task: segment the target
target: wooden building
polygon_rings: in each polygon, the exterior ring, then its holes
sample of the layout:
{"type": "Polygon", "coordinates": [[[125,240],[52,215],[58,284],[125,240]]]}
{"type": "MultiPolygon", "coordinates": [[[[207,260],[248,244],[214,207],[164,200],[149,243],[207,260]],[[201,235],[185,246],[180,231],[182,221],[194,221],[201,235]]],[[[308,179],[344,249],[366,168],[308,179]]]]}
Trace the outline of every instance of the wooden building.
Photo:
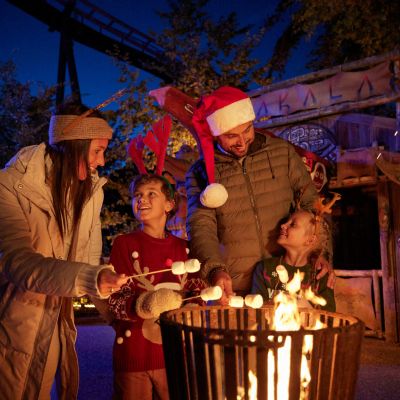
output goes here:
{"type": "Polygon", "coordinates": [[[352,313],[364,320],[371,333],[393,342],[400,342],[400,121],[399,52],[371,58],[310,74],[250,92],[257,117],[256,126],[287,140],[330,161],[332,167],[329,171],[329,190],[339,192],[343,199],[336,205],[332,216],[334,231],[334,267],[339,278],[335,289],[339,311],[352,313]],[[389,118],[354,112],[365,108],[391,102],[395,104],[397,118],[389,118]]]}

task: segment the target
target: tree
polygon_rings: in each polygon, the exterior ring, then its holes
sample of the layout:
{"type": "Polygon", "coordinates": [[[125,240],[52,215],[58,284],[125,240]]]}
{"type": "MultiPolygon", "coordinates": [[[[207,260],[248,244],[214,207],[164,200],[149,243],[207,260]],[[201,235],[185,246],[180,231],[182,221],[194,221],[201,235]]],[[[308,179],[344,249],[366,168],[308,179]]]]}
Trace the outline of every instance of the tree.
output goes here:
{"type": "Polygon", "coordinates": [[[265,85],[271,81],[266,77],[267,69],[255,58],[251,56],[252,52],[260,43],[264,35],[264,29],[250,26],[240,26],[236,13],[233,12],[214,20],[205,10],[209,0],[186,0],[180,1],[168,0],[170,11],[158,13],[167,22],[167,27],[156,39],[162,48],[166,49],[165,55],[174,69],[174,85],[193,97],[198,97],[223,85],[231,85],[247,90],[251,84],[265,85]],[[179,59],[179,63],[174,61],[179,59]]]}
{"type": "Polygon", "coordinates": [[[400,46],[400,38],[398,26],[400,15],[400,2],[383,0],[336,0],[332,1],[310,0],[280,0],[274,12],[266,21],[265,25],[267,32],[279,23],[287,24],[276,43],[269,65],[270,69],[269,74],[270,78],[275,73],[281,76],[294,49],[298,47],[302,40],[313,40],[310,61],[305,65],[312,70],[317,70],[375,55],[389,52],[400,46]]]}
{"type": "Polygon", "coordinates": [[[22,147],[38,143],[47,139],[49,121],[55,92],[55,88],[49,88],[39,84],[37,95],[32,95],[32,82],[22,83],[18,82],[16,78],[16,67],[13,61],[10,60],[5,62],[0,62],[0,128],[1,132],[0,141],[0,161],[1,167],[22,147]]]}

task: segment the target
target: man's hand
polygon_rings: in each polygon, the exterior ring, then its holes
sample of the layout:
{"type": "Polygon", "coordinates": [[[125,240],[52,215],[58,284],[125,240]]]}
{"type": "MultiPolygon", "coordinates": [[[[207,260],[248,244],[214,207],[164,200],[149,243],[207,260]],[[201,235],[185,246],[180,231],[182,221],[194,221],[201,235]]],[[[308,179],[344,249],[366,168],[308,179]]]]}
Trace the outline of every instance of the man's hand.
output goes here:
{"type": "Polygon", "coordinates": [[[329,274],[327,282],[327,286],[332,289],[334,289],[336,277],[333,269],[331,264],[322,256],[321,256],[317,259],[316,264],[315,263],[316,268],[319,272],[316,278],[317,278],[318,281],[320,279],[328,273],[329,274]]]}
{"type": "Polygon", "coordinates": [[[232,282],[231,278],[227,272],[221,271],[217,271],[219,272],[214,273],[212,277],[212,281],[210,282],[212,286],[220,286],[222,289],[223,293],[221,298],[218,302],[219,304],[224,305],[228,305],[229,301],[229,297],[234,295],[234,293],[232,289],[232,282]]]}
{"type": "Polygon", "coordinates": [[[99,292],[103,296],[108,296],[117,291],[120,290],[120,287],[127,282],[128,278],[125,274],[117,274],[112,270],[108,268],[104,268],[99,272],[97,282],[99,292]]]}

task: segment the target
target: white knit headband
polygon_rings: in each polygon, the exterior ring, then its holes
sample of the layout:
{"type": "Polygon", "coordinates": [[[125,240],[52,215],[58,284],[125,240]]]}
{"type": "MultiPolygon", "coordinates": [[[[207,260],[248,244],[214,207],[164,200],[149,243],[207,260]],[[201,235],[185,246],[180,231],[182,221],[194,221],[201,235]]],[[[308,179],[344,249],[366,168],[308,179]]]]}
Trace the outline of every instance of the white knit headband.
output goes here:
{"type": "Polygon", "coordinates": [[[112,129],[104,119],[96,117],[90,117],[80,118],[80,116],[74,115],[56,115],[51,117],[49,129],[49,143],[54,144],[61,141],[67,140],[90,139],[112,139],[112,129]],[[81,119],[74,122],[76,119],[81,119]]]}

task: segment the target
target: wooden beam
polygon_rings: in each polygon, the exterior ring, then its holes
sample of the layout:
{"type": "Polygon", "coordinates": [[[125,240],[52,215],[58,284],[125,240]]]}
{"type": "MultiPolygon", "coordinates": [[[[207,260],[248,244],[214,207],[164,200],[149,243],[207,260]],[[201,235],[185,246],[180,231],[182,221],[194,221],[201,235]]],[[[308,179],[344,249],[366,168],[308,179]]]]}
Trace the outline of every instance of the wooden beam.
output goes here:
{"type": "Polygon", "coordinates": [[[396,322],[396,341],[400,343],[400,200],[400,187],[399,183],[393,183],[393,181],[389,181],[391,211],[391,247],[392,275],[393,287],[394,293],[393,304],[395,308],[396,322]]]}
{"type": "Polygon", "coordinates": [[[369,68],[382,62],[390,60],[391,61],[400,60],[400,50],[394,50],[394,51],[386,53],[382,55],[373,56],[363,59],[333,67],[295,77],[294,78],[264,86],[249,92],[248,93],[250,97],[254,97],[262,95],[262,94],[289,87],[298,84],[307,84],[327,78],[341,72],[349,72],[362,69],[369,68]]]}
{"type": "Polygon", "coordinates": [[[346,113],[359,109],[370,107],[400,100],[400,93],[393,92],[393,93],[375,97],[360,101],[351,101],[330,106],[306,111],[301,111],[291,115],[276,117],[272,117],[254,125],[258,128],[270,128],[280,126],[284,126],[328,116],[330,115],[346,113]]]}
{"type": "Polygon", "coordinates": [[[336,276],[343,277],[372,277],[375,275],[378,277],[382,277],[382,271],[377,269],[378,270],[343,270],[335,269],[334,271],[336,276]]]}
{"type": "Polygon", "coordinates": [[[389,182],[379,182],[377,186],[378,213],[379,217],[380,241],[380,246],[382,273],[382,280],[384,305],[385,337],[387,341],[393,343],[398,341],[398,333],[396,327],[396,319],[397,321],[395,298],[395,292],[393,272],[393,261],[390,255],[390,243],[391,239],[390,232],[390,227],[391,215],[390,211],[391,207],[389,193],[389,182]]]}

